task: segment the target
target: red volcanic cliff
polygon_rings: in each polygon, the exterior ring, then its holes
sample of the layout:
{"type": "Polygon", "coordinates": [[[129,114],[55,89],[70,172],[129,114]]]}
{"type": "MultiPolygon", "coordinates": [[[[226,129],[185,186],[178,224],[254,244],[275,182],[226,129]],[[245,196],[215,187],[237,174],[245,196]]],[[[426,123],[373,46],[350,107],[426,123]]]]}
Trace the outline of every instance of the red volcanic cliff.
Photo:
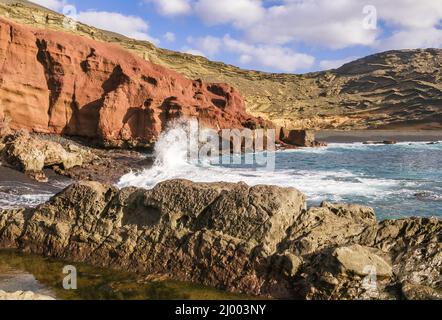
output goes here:
{"type": "Polygon", "coordinates": [[[117,46],[103,43],[74,35],[22,26],[0,18],[0,117],[5,116],[11,118],[11,126],[16,129],[23,128],[36,132],[72,135],[98,139],[112,145],[120,145],[125,142],[144,145],[154,141],[169,120],[182,116],[198,117],[203,124],[215,128],[235,128],[260,126],[265,124],[262,119],[252,117],[246,113],[244,101],[239,92],[226,84],[207,84],[200,81],[191,81],[177,73],[139,58],[117,46]]]}

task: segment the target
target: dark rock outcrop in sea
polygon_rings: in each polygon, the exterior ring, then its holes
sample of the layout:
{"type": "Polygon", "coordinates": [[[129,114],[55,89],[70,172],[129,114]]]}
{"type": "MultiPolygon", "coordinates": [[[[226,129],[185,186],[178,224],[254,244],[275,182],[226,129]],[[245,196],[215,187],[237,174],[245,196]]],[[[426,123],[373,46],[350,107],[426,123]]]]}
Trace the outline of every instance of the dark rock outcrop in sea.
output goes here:
{"type": "Polygon", "coordinates": [[[327,146],[327,143],[316,140],[315,133],[313,130],[289,130],[282,127],[279,132],[279,141],[289,145],[289,146],[306,147],[323,147],[327,146]]]}
{"type": "Polygon", "coordinates": [[[324,203],[319,207],[307,209],[304,195],[295,189],[272,186],[248,186],[243,183],[195,183],[184,180],[174,180],[161,183],[151,190],[127,188],[121,190],[94,182],[82,182],[72,185],[46,203],[34,209],[0,211],[0,248],[12,248],[71,261],[84,262],[95,265],[194,282],[236,292],[275,298],[322,299],[442,299],[441,267],[442,263],[442,221],[435,218],[414,218],[377,222],[374,211],[370,208],[356,205],[324,203]]]}

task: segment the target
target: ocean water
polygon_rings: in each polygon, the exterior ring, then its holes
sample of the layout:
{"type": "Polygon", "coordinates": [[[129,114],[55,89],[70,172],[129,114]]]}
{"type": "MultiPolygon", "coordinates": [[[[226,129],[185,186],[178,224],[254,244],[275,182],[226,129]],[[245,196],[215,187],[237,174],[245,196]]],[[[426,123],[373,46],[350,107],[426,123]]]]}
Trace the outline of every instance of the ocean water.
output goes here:
{"type": "Polygon", "coordinates": [[[68,178],[57,175],[51,170],[45,170],[46,175],[50,178],[48,183],[39,183],[29,178],[23,174],[17,171],[0,165],[0,209],[8,209],[26,207],[34,207],[50,199],[54,195],[62,190],[69,185],[72,181],[68,178]]]}
{"type": "Polygon", "coordinates": [[[181,178],[199,182],[214,182],[219,181],[236,182],[243,181],[251,185],[266,184],[297,188],[307,195],[309,205],[317,205],[324,201],[356,203],[370,206],[374,208],[379,219],[400,218],[411,216],[442,216],[442,143],[429,145],[425,142],[401,143],[394,145],[365,145],[361,143],[345,144],[331,144],[327,147],[314,149],[305,149],[275,152],[275,170],[265,170],[258,166],[244,164],[244,156],[242,156],[242,164],[234,165],[210,164],[209,160],[196,164],[188,159],[187,138],[183,138],[181,130],[170,130],[161,136],[155,152],[156,160],[153,166],[141,172],[133,172],[122,177],[118,184],[119,187],[134,186],[149,188],[164,180],[181,178]]]}
{"type": "MultiPolygon", "coordinates": [[[[314,149],[304,149],[275,152],[275,170],[265,170],[259,166],[242,164],[234,165],[210,164],[213,158],[205,159],[196,164],[188,159],[188,139],[180,128],[173,127],[163,134],[156,146],[154,165],[140,172],[133,172],[121,177],[117,187],[135,186],[151,188],[161,181],[179,178],[200,182],[215,182],[219,181],[234,182],[244,181],[250,185],[267,184],[297,188],[306,194],[310,206],[317,205],[324,201],[355,203],[374,207],[379,219],[396,218],[411,216],[442,216],[442,143],[430,145],[426,142],[405,142],[394,145],[365,145],[361,143],[345,144],[331,144],[327,147],[314,149]]],[[[32,207],[44,202],[68,185],[71,181],[48,172],[50,184],[39,184],[10,169],[0,166],[0,208],[32,207]]],[[[240,156],[240,162],[244,164],[244,156],[240,156]]]]}

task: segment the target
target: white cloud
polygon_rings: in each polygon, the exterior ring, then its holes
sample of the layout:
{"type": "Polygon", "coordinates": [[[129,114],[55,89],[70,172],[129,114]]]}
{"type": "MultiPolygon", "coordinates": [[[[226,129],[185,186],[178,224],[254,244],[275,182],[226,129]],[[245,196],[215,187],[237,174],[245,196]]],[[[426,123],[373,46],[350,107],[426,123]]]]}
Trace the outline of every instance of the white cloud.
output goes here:
{"type": "MultiPolygon", "coordinates": [[[[272,46],[293,45],[300,43],[331,49],[341,49],[354,46],[389,47],[396,45],[398,49],[403,46],[399,40],[407,34],[423,35],[425,41],[406,41],[409,45],[428,44],[438,43],[437,26],[442,21],[442,1],[428,0],[373,0],[369,2],[362,0],[263,0],[172,0],[169,6],[174,6],[175,1],[181,3],[176,7],[182,7],[187,9],[172,11],[178,13],[183,12],[187,13],[192,12],[208,25],[230,24],[244,33],[245,40],[250,43],[272,46]],[[366,15],[362,10],[369,4],[375,8],[378,20],[381,24],[375,29],[368,29],[363,26],[366,15]],[[386,39],[383,46],[383,28],[386,25],[395,31],[394,38],[386,39]],[[424,35],[424,29],[429,33],[424,35]]],[[[170,0],[146,0],[164,3],[170,0]]],[[[162,11],[167,14],[167,9],[162,11]]]]}
{"type": "Polygon", "coordinates": [[[205,53],[202,52],[196,49],[188,48],[189,47],[184,47],[180,50],[185,53],[194,55],[199,56],[206,57],[205,53]]]}
{"type": "Polygon", "coordinates": [[[437,48],[442,47],[442,30],[434,28],[419,28],[413,29],[403,30],[395,33],[390,37],[382,41],[378,41],[377,48],[384,51],[386,50],[401,49],[429,48],[437,48]]]}
{"type": "Polygon", "coordinates": [[[219,52],[221,44],[221,40],[219,38],[211,36],[207,36],[205,37],[196,37],[198,38],[189,37],[187,38],[187,42],[194,48],[200,52],[204,53],[204,55],[210,57],[214,57],[219,52]]]}
{"type": "Polygon", "coordinates": [[[67,5],[67,1],[63,0],[32,0],[31,2],[35,3],[42,6],[50,9],[54,11],[61,11],[64,6],[67,5]]]}
{"type": "Polygon", "coordinates": [[[148,3],[150,2],[154,4],[158,12],[159,13],[166,16],[174,16],[186,14],[190,13],[192,8],[191,9],[190,1],[188,0],[146,0],[144,1],[148,3]]]}
{"type": "Polygon", "coordinates": [[[243,30],[250,40],[263,43],[273,43],[282,44],[302,42],[311,45],[334,49],[344,48],[357,45],[381,47],[388,44],[382,45],[383,27],[386,25],[397,33],[393,39],[386,39],[390,47],[402,48],[404,44],[399,41],[403,40],[409,45],[419,46],[437,43],[438,36],[436,27],[442,20],[442,1],[426,0],[417,1],[413,0],[372,0],[368,2],[364,0],[281,0],[280,3],[266,9],[265,17],[257,24],[243,30]],[[375,8],[378,22],[377,29],[373,30],[364,28],[363,22],[366,16],[362,9],[369,4],[375,8]],[[404,39],[406,35],[424,37],[423,41],[404,39]]]}
{"type": "Polygon", "coordinates": [[[172,32],[166,32],[163,37],[164,37],[164,39],[168,42],[175,42],[176,38],[176,35],[172,32]]]}
{"type": "Polygon", "coordinates": [[[284,72],[294,72],[300,69],[308,69],[312,67],[315,61],[315,57],[305,54],[296,52],[289,48],[275,45],[270,46],[264,45],[252,45],[232,38],[227,34],[223,39],[223,47],[226,51],[238,54],[240,55],[239,60],[240,63],[245,65],[254,64],[267,69],[273,69],[284,72]]]}
{"type": "Polygon", "coordinates": [[[191,54],[211,58],[221,53],[233,54],[238,56],[238,62],[242,65],[248,67],[257,67],[269,70],[275,70],[283,72],[293,72],[300,69],[308,69],[312,67],[315,61],[315,57],[305,54],[296,52],[290,48],[274,45],[271,46],[250,44],[233,38],[229,35],[226,35],[222,38],[210,36],[196,38],[188,37],[187,40],[189,47],[183,47],[180,51],[191,54]]]}
{"type": "Polygon", "coordinates": [[[265,11],[261,0],[225,0],[221,1],[217,0],[198,0],[195,4],[195,12],[203,21],[210,25],[232,23],[238,27],[246,27],[258,22],[264,17],[265,11]]]}
{"type": "Polygon", "coordinates": [[[274,44],[284,44],[301,42],[318,46],[336,49],[357,45],[370,45],[374,42],[378,34],[378,30],[368,30],[364,28],[363,1],[356,0],[340,0],[336,1],[322,0],[301,0],[297,1],[285,1],[283,4],[270,7],[266,11],[265,17],[258,23],[244,30],[248,38],[253,41],[261,43],[274,44]]]}
{"type": "Polygon", "coordinates": [[[334,69],[338,68],[347,63],[353,61],[357,59],[357,57],[353,56],[342,59],[330,60],[321,60],[319,64],[320,68],[325,70],[334,69]]]}
{"type": "Polygon", "coordinates": [[[86,24],[102,29],[119,33],[128,37],[140,40],[146,40],[158,44],[159,40],[152,37],[148,34],[149,27],[148,23],[141,18],[136,16],[129,16],[114,12],[98,11],[85,11],[77,14],[77,20],[86,24]]]}
{"type": "Polygon", "coordinates": [[[387,1],[383,0],[373,0],[373,5],[378,8],[379,17],[389,23],[408,28],[428,28],[437,25],[442,18],[442,1],[436,0],[421,0],[417,1],[413,0],[391,0],[387,1]]]}
{"type": "Polygon", "coordinates": [[[144,40],[159,44],[159,40],[150,36],[148,33],[149,28],[149,24],[140,17],[113,12],[90,10],[77,13],[75,7],[69,4],[68,0],[33,0],[32,2],[48,8],[62,13],[66,10],[65,14],[70,16],[74,20],[105,30],[112,31],[126,36],[132,38],[140,40],[144,40]]]}
{"type": "Polygon", "coordinates": [[[253,57],[251,55],[247,54],[241,54],[239,58],[239,62],[244,65],[245,65],[249,64],[253,62],[253,57]]]}

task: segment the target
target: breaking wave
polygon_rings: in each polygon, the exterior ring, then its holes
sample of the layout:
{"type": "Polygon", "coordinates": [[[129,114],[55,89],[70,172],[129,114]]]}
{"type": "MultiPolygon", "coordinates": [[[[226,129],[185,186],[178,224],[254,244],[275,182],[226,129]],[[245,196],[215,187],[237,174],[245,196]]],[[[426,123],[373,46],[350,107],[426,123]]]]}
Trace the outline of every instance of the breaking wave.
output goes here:
{"type": "Polygon", "coordinates": [[[253,167],[209,164],[211,159],[203,159],[199,162],[189,156],[188,122],[177,122],[161,135],[154,151],[155,161],[153,166],[140,172],[132,172],[122,177],[118,183],[118,187],[136,186],[150,189],[160,182],[171,179],[186,179],[197,182],[244,182],[250,185],[267,184],[289,187],[294,187],[306,193],[311,201],[331,200],[336,201],[346,200],[351,197],[372,197],[376,198],[385,197],[399,189],[403,189],[414,185],[414,181],[407,181],[369,176],[362,173],[356,173],[345,169],[341,169],[338,164],[332,171],[328,168],[321,170],[312,162],[311,169],[297,168],[296,163],[291,163],[297,153],[322,153],[343,148],[349,151],[356,149],[367,148],[367,146],[360,144],[346,144],[332,145],[327,148],[310,149],[282,152],[276,152],[276,162],[286,164],[273,171],[267,171],[261,168],[253,167]]]}

